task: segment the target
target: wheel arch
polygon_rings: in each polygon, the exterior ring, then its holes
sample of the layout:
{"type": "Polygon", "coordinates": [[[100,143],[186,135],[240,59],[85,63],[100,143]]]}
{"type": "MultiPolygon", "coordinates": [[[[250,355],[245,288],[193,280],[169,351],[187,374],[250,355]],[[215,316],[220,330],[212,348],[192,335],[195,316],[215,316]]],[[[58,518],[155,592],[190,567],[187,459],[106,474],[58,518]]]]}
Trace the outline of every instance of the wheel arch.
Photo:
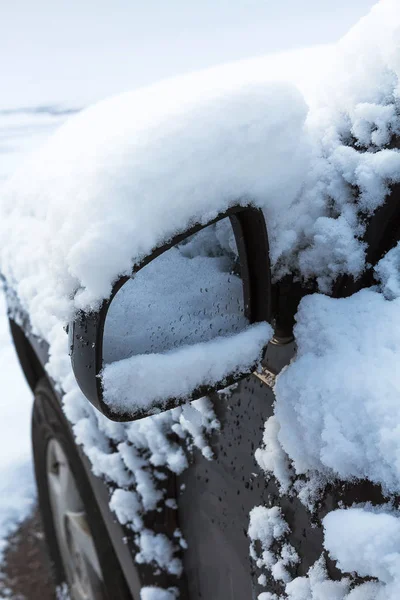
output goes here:
{"type": "Polygon", "coordinates": [[[13,319],[9,318],[9,325],[11,334],[19,361],[21,367],[28,384],[33,392],[37,385],[42,378],[46,376],[45,370],[32,345],[22,329],[13,319]]]}

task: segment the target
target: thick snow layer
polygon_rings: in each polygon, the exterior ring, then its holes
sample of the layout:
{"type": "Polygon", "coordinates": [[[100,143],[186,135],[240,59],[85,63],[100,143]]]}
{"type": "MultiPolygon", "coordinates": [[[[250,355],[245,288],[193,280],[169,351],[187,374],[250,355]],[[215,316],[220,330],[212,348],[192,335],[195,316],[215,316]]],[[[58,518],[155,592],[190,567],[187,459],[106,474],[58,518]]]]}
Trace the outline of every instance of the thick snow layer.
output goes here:
{"type": "Polygon", "coordinates": [[[399,0],[382,0],[335,47],[332,61],[327,61],[326,71],[313,95],[306,128],[313,150],[307,182],[299,201],[291,212],[291,223],[286,222],[286,234],[281,238],[287,242],[286,250],[281,244],[279,257],[273,254],[279,245],[272,247],[273,258],[277,263],[277,275],[297,267],[306,278],[316,276],[321,290],[329,291],[332,282],[339,273],[347,272],[357,277],[365,267],[364,247],[360,239],[364,229],[364,217],[385,201],[390,185],[400,180],[400,156],[395,139],[400,130],[398,110],[400,64],[398,40],[400,23],[399,0]]]}
{"type": "Polygon", "coordinates": [[[366,478],[380,484],[389,492],[400,492],[400,468],[398,458],[400,451],[400,383],[397,373],[400,348],[400,299],[389,301],[375,290],[364,290],[347,299],[333,299],[317,294],[304,298],[300,304],[295,331],[298,348],[296,360],[279,376],[276,386],[276,401],[275,414],[280,426],[278,437],[284,449],[292,459],[297,473],[317,470],[346,479],[355,477],[366,478]]]}
{"type": "Polygon", "coordinates": [[[303,130],[307,109],[300,92],[291,84],[265,82],[261,72],[255,80],[246,73],[214,70],[168,81],[103,102],[78,114],[62,127],[42,151],[2,188],[2,225],[0,235],[3,248],[1,267],[8,280],[14,283],[39,332],[47,337],[49,329],[38,316],[38,302],[47,323],[53,313],[66,320],[74,306],[88,309],[110,294],[112,284],[118,275],[130,273],[132,266],[154,248],[197,221],[204,223],[234,204],[241,203],[279,207],[284,212],[299,191],[305,175],[309,153],[303,130]],[[32,247],[31,238],[41,242],[32,247]]]}
{"type": "Polygon", "coordinates": [[[366,508],[352,508],[333,511],[324,518],[325,546],[332,558],[337,561],[337,566],[344,572],[355,572],[362,577],[376,578],[377,582],[370,582],[355,588],[346,598],[354,600],[398,600],[400,585],[400,519],[397,513],[380,512],[376,509],[366,508]]]}
{"type": "MultiPolygon", "coordinates": [[[[340,45],[330,81],[320,84],[325,94],[310,93],[310,85],[299,85],[312,109],[306,123],[307,104],[296,86],[283,82],[284,76],[271,69],[271,60],[245,63],[177,78],[100,103],[70,120],[37,156],[11,179],[2,190],[2,248],[1,269],[16,287],[40,334],[49,335],[46,325],[54,314],[67,321],[74,306],[88,308],[109,295],[112,282],[154,247],[195,220],[204,221],[237,202],[252,202],[264,208],[269,222],[271,256],[278,274],[296,266],[307,276],[318,275],[321,286],[327,288],[333,277],[344,271],[358,275],[364,266],[364,250],[358,239],[363,224],[359,221],[352,191],[355,185],[363,192],[358,207],[368,211],[383,201],[389,182],[396,180],[399,162],[397,149],[383,148],[395,131],[396,46],[389,41],[396,25],[395,0],[387,0],[375,10],[376,29],[386,27],[384,45],[370,25],[363,23],[340,45]],[[353,64],[354,46],[358,53],[351,85],[343,76],[343,64],[353,64]],[[377,152],[367,153],[348,147],[352,135],[359,144],[371,143],[377,152]],[[27,241],[33,238],[42,242],[34,247],[27,241]],[[33,318],[41,305],[42,318],[33,318]],[[271,73],[282,81],[271,83],[271,73]],[[362,76],[361,63],[369,77],[362,76]]],[[[293,72],[293,63],[286,62],[287,79],[300,80],[293,72]]],[[[307,73],[307,64],[300,71],[307,73]]]]}
{"type": "Polygon", "coordinates": [[[102,378],[104,393],[104,401],[116,411],[125,411],[131,408],[141,410],[152,410],[155,406],[159,407],[170,398],[183,399],[190,397],[192,391],[202,386],[211,386],[226,379],[229,375],[239,375],[243,373],[250,373],[260,359],[262,352],[273,333],[271,326],[266,323],[250,326],[242,332],[231,336],[221,336],[209,341],[188,345],[163,353],[134,356],[108,365],[103,369],[102,378]]]}
{"type": "Polygon", "coordinates": [[[369,510],[361,508],[350,508],[331,512],[324,518],[325,542],[325,547],[336,561],[340,569],[345,572],[356,572],[361,576],[371,576],[388,584],[396,579],[399,585],[400,561],[400,519],[394,514],[369,510]]]}

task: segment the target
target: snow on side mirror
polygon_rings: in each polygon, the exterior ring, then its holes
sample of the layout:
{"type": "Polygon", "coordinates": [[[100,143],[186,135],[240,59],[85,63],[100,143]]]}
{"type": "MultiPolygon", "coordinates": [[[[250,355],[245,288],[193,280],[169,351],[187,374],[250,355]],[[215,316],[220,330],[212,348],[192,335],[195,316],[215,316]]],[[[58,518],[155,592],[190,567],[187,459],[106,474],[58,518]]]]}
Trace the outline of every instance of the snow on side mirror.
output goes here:
{"type": "Polygon", "coordinates": [[[260,210],[250,207],[235,207],[206,225],[197,225],[158,248],[133,269],[132,277],[121,277],[114,286],[111,296],[96,313],[79,313],[69,328],[71,357],[74,374],[81,389],[90,402],[111,420],[130,421],[156,413],[222,389],[253,372],[261,359],[272,333],[270,325],[271,295],[268,241],[264,217],[260,210]]]}

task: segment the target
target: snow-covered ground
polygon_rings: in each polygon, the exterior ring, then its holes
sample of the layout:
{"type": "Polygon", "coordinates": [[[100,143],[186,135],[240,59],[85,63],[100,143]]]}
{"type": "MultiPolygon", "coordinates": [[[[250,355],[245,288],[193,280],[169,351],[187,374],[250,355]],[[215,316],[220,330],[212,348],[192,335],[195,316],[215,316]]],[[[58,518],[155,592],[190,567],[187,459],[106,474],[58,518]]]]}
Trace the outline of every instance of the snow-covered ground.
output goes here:
{"type": "Polygon", "coordinates": [[[2,450],[0,456],[0,553],[2,549],[4,537],[11,531],[14,524],[29,512],[34,498],[34,485],[31,461],[30,436],[30,417],[31,395],[30,390],[24,380],[11,342],[6,315],[5,299],[2,293],[0,299],[0,361],[1,409],[0,432],[2,450]]]}

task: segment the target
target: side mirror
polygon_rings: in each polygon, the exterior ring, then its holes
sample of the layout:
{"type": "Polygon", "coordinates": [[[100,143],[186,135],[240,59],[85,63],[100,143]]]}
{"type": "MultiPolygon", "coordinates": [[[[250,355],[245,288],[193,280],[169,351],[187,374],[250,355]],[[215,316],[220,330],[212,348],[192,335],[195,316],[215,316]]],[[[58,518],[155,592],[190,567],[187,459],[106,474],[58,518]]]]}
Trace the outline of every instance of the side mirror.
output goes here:
{"type": "Polygon", "coordinates": [[[197,224],[160,247],[134,267],[131,277],[121,277],[115,284],[110,298],[104,302],[98,312],[86,313],[80,312],[69,326],[70,350],[73,370],[79,386],[89,401],[108,418],[117,421],[132,421],[201,397],[224,388],[253,372],[261,359],[272,333],[269,323],[271,316],[271,289],[268,239],[263,213],[253,207],[235,207],[205,225],[197,224]]]}

